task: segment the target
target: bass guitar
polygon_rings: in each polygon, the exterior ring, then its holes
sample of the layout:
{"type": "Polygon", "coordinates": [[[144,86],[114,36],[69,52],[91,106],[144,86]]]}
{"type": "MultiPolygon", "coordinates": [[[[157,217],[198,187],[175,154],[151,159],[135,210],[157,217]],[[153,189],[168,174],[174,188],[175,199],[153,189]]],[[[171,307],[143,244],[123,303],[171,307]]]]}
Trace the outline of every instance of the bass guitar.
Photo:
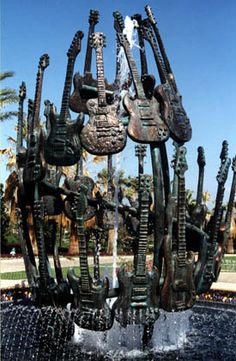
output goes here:
{"type": "Polygon", "coordinates": [[[186,153],[186,148],[182,146],[177,149],[177,156],[175,170],[178,177],[178,188],[177,211],[177,238],[176,242],[173,242],[172,222],[172,214],[173,207],[169,198],[167,209],[168,233],[165,238],[164,242],[165,252],[165,261],[166,273],[163,286],[161,292],[161,303],[164,310],[171,311],[178,311],[191,308],[195,301],[195,291],[193,278],[194,264],[194,256],[192,252],[186,252],[186,216],[185,193],[185,178],[184,174],[187,169],[187,164],[185,155],[186,153]]]}
{"type": "Polygon", "coordinates": [[[60,115],[58,117],[56,114],[55,108],[52,104],[46,107],[47,111],[47,123],[50,122],[50,132],[46,140],[44,148],[44,156],[47,163],[52,165],[61,166],[70,166],[78,162],[81,154],[81,148],[79,136],[79,132],[82,125],[83,117],[79,116],[76,122],[70,122],[67,120],[69,109],[69,99],[75,60],[81,49],[81,41],[83,37],[83,31],[77,31],[73,39],[71,45],[67,53],[68,59],[67,69],[62,100],[60,115]]]}
{"type": "MultiPolygon", "coordinates": [[[[91,70],[92,58],[92,48],[90,42],[90,36],[94,33],[96,24],[99,22],[99,12],[96,10],[90,10],[89,21],[89,26],[86,52],[84,68],[84,73],[82,76],[78,71],[74,76],[73,82],[74,86],[74,90],[70,98],[69,104],[71,110],[78,113],[82,112],[88,115],[87,103],[88,99],[97,98],[97,80],[93,78],[91,70]]],[[[108,102],[113,101],[113,96],[114,86],[110,84],[105,81],[106,85],[106,97],[108,102]]]]}
{"type": "Polygon", "coordinates": [[[49,55],[45,54],[40,57],[39,63],[36,82],[36,86],[34,102],[33,112],[30,125],[29,140],[29,144],[27,150],[26,158],[26,162],[23,173],[23,179],[25,185],[32,184],[43,179],[45,175],[45,170],[43,154],[43,145],[44,139],[42,131],[40,129],[40,121],[39,117],[41,100],[42,89],[43,79],[44,70],[48,67],[49,63],[49,55]]]}
{"type": "Polygon", "coordinates": [[[105,45],[105,37],[103,33],[94,33],[91,38],[91,45],[96,51],[97,78],[98,84],[98,99],[89,99],[87,102],[87,106],[90,118],[87,124],[83,128],[80,135],[81,142],[84,148],[91,154],[102,155],[114,154],[122,151],[126,144],[127,139],[125,127],[124,126],[118,117],[117,110],[117,104],[109,105],[107,103],[105,93],[104,64],[103,66],[103,48],[105,45]]]}
{"type": "Polygon", "coordinates": [[[115,318],[124,328],[129,324],[142,324],[146,326],[151,326],[159,316],[159,272],[155,267],[149,272],[146,271],[146,259],[147,245],[148,229],[149,207],[150,183],[150,178],[146,175],[140,175],[140,221],[138,233],[138,251],[136,256],[136,260],[134,264],[134,271],[130,273],[126,271],[124,266],[118,271],[118,279],[120,291],[118,297],[113,306],[113,309],[115,313],[115,318]]]}
{"type": "Polygon", "coordinates": [[[165,121],[169,128],[171,136],[176,142],[182,143],[190,140],[192,136],[192,130],[190,122],[182,103],[182,98],[177,88],[173,73],[170,67],[170,64],[158,29],[157,24],[151,9],[149,5],[145,7],[148,18],[144,20],[141,29],[143,36],[151,45],[161,81],[161,85],[156,87],[154,93],[161,105],[161,113],[165,121]],[[161,54],[159,53],[158,44],[160,48],[161,54]]]}
{"type": "Polygon", "coordinates": [[[125,35],[117,31],[117,36],[122,47],[123,47],[133,80],[136,94],[136,98],[131,98],[128,92],[124,97],[123,102],[124,106],[130,117],[127,131],[131,139],[137,142],[144,143],[161,142],[167,140],[169,136],[169,132],[168,128],[165,124],[160,115],[160,109],[158,101],[153,97],[150,99],[146,98],[142,83],[132,54],[130,49],[130,45],[126,35],[125,35]]]}
{"type": "Polygon", "coordinates": [[[72,209],[77,223],[77,232],[79,243],[79,247],[80,251],[79,255],[81,276],[77,277],[72,268],[68,272],[68,277],[69,283],[73,291],[73,301],[72,306],[74,309],[74,322],[80,327],[96,331],[104,331],[111,328],[113,324],[113,314],[106,302],[106,298],[108,297],[109,285],[109,280],[106,278],[102,280],[100,278],[93,281],[90,275],[89,271],[87,251],[86,241],[84,227],[84,215],[87,205],[87,200],[86,195],[87,189],[82,184],[78,192],[74,197],[74,201],[72,209]]]}

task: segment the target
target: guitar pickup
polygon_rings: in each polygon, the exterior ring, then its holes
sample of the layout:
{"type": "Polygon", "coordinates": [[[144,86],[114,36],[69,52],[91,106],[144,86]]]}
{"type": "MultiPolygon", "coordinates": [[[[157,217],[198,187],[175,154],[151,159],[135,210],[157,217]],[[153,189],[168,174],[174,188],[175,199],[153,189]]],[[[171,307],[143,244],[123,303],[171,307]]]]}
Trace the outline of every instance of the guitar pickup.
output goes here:
{"type": "Polygon", "coordinates": [[[133,297],[139,296],[146,297],[147,293],[147,291],[146,287],[140,287],[138,288],[133,288],[132,293],[132,297],[135,296],[133,297]]]}
{"type": "Polygon", "coordinates": [[[131,302],[130,306],[133,308],[147,308],[147,302],[131,302]]]}

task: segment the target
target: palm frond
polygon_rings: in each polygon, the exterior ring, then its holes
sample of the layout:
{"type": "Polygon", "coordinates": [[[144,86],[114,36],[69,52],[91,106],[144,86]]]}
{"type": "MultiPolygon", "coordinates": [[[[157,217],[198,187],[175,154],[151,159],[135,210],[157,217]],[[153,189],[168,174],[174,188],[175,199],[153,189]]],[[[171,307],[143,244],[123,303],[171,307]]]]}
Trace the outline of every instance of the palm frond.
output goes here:
{"type": "Polygon", "coordinates": [[[13,77],[15,74],[15,72],[11,71],[8,71],[0,73],[0,81],[10,77],[13,77]]]}
{"type": "Polygon", "coordinates": [[[14,111],[10,111],[8,112],[4,112],[0,113],[0,122],[2,122],[18,115],[18,113],[14,111]]]}

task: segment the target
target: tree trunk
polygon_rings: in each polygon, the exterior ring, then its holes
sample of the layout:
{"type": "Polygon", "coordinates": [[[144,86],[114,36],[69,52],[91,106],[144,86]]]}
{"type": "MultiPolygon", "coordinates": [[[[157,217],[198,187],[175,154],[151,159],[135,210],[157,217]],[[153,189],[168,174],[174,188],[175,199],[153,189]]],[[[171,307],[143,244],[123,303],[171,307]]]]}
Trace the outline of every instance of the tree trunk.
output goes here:
{"type": "Polygon", "coordinates": [[[113,251],[113,246],[115,234],[115,229],[113,228],[114,229],[109,229],[108,232],[108,240],[107,253],[108,255],[112,255],[113,251]]]}
{"type": "Polygon", "coordinates": [[[67,254],[67,255],[74,256],[79,254],[79,247],[77,234],[77,230],[76,223],[72,221],[71,222],[71,226],[70,241],[69,248],[67,254]]]}

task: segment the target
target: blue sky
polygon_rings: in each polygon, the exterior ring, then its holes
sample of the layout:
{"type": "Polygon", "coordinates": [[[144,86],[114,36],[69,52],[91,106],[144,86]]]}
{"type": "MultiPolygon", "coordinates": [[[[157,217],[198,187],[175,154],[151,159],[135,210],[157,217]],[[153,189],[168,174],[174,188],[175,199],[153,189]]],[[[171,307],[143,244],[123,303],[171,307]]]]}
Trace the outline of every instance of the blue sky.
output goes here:
{"type": "MultiPolygon", "coordinates": [[[[235,43],[236,31],[236,2],[232,0],[223,1],[219,0],[150,0],[149,3],[154,11],[178,86],[183,98],[183,103],[191,121],[193,132],[192,140],[187,145],[188,171],[186,181],[188,188],[195,190],[197,185],[197,148],[200,144],[205,148],[206,158],[205,184],[204,189],[210,192],[213,198],[217,187],[216,176],[219,165],[219,155],[224,138],[229,141],[229,153],[232,158],[236,153],[236,112],[235,108],[236,84],[236,47],[235,43]]],[[[108,44],[104,52],[105,74],[109,81],[113,82],[115,71],[115,33],[113,29],[112,11],[119,10],[123,16],[138,13],[145,15],[144,7],[148,2],[143,0],[129,1],[105,0],[95,1],[69,0],[40,1],[22,0],[1,0],[1,48],[2,52],[1,65],[2,71],[14,70],[17,75],[7,82],[8,86],[17,89],[23,80],[27,83],[27,97],[34,98],[35,81],[39,57],[44,53],[48,53],[50,57],[50,65],[45,71],[42,101],[49,98],[60,109],[67,59],[66,54],[76,30],[82,30],[85,34],[82,45],[82,50],[76,62],[75,71],[83,72],[89,10],[96,9],[100,11],[100,21],[95,30],[105,32],[108,44]]],[[[136,174],[137,164],[133,157],[134,143],[130,142],[121,157],[120,166],[128,174],[136,174]]],[[[7,146],[5,139],[8,135],[14,136],[14,120],[1,126],[1,148],[7,146]]],[[[159,80],[151,53],[148,49],[149,59],[149,71],[155,75],[158,84],[159,80]]],[[[6,176],[5,167],[3,163],[0,181],[3,182],[6,176]]],[[[226,202],[231,182],[231,172],[226,187],[226,202]]],[[[145,172],[151,172],[148,158],[147,158],[145,172]]],[[[168,140],[168,148],[171,156],[171,140],[168,140]]],[[[75,119],[76,114],[71,113],[75,119]]]]}

